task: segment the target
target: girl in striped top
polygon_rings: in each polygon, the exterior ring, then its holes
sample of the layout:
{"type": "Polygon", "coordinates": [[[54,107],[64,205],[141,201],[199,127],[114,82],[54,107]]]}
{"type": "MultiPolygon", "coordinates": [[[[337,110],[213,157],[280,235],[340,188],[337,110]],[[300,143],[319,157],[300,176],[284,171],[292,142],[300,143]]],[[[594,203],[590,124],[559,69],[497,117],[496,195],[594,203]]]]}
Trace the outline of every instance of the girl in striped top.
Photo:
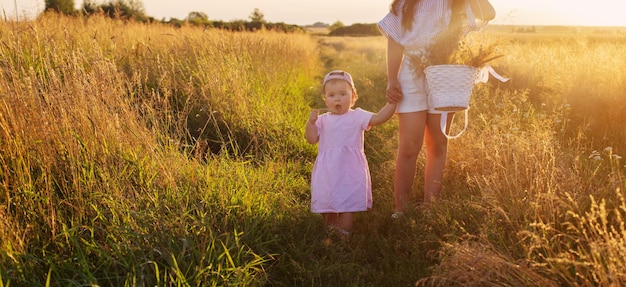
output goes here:
{"type": "MultiPolygon", "coordinates": [[[[388,78],[387,97],[389,101],[394,102],[401,100],[397,108],[399,123],[399,142],[394,179],[395,213],[391,216],[398,217],[404,211],[409,200],[415,175],[417,159],[424,141],[426,146],[426,163],[424,175],[424,204],[428,205],[438,198],[441,192],[441,183],[447,155],[447,139],[440,130],[441,112],[429,107],[422,67],[410,59],[423,59],[428,56],[429,50],[437,39],[446,36],[450,37],[458,43],[462,34],[479,29],[484,24],[495,17],[495,10],[488,0],[393,0],[390,11],[377,25],[388,41],[387,52],[387,74],[388,78]]],[[[449,116],[447,126],[449,127],[453,117],[449,116]]]]}

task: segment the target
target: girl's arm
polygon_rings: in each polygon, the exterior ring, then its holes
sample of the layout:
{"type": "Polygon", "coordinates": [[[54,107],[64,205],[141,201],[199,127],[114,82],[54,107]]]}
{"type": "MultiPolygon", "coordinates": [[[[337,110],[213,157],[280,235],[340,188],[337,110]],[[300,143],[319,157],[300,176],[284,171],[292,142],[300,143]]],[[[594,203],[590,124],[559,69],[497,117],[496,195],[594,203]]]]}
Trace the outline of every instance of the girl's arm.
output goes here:
{"type": "Polygon", "coordinates": [[[305,136],[308,143],[312,144],[316,144],[319,140],[319,137],[316,125],[315,124],[319,114],[319,111],[315,109],[311,111],[309,118],[306,124],[305,132],[305,136]]]}
{"type": "Polygon", "coordinates": [[[380,111],[372,116],[369,123],[369,126],[376,126],[381,124],[387,121],[394,115],[397,105],[396,103],[387,103],[380,111]]]}
{"type": "Polygon", "coordinates": [[[470,5],[475,16],[475,17],[484,21],[489,21],[494,19],[496,15],[496,13],[494,7],[492,6],[488,0],[470,0],[470,5]]]}
{"type": "Polygon", "coordinates": [[[387,75],[388,85],[386,91],[386,97],[388,102],[397,103],[401,100],[402,96],[400,86],[398,80],[398,76],[400,69],[403,57],[404,47],[391,38],[388,38],[387,53],[387,75]]]}

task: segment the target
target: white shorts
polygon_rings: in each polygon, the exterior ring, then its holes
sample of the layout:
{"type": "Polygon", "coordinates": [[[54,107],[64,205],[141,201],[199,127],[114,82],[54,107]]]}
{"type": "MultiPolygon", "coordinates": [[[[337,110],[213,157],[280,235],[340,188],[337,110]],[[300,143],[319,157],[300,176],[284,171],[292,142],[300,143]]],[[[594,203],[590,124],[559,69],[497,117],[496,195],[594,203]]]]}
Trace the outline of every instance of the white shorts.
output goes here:
{"type": "Polygon", "coordinates": [[[398,105],[396,111],[398,113],[405,113],[423,111],[428,110],[428,114],[440,114],[445,112],[436,110],[429,105],[428,96],[425,77],[424,73],[420,71],[416,71],[410,61],[409,57],[405,56],[402,63],[398,77],[398,79],[403,95],[403,99],[398,105]]]}

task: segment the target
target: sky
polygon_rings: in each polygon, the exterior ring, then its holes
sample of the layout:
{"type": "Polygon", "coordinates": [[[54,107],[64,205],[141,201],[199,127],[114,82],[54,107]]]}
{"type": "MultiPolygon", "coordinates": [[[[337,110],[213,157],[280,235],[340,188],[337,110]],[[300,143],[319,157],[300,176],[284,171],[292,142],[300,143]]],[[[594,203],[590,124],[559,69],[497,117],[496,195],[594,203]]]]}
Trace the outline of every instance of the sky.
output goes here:
{"type": "MultiPolygon", "coordinates": [[[[257,8],[264,14],[264,19],[269,22],[283,22],[288,24],[309,25],[318,22],[330,24],[339,21],[346,25],[357,23],[376,23],[387,13],[391,0],[271,0],[137,0],[143,4],[146,14],[158,20],[174,18],[183,19],[191,12],[202,12],[208,15],[210,20],[249,20],[248,16],[257,8]]],[[[626,6],[626,0],[596,0],[592,1],[574,0],[490,0],[498,15],[492,24],[523,25],[597,26],[626,26],[626,17],[624,13],[626,6]]],[[[32,18],[42,11],[45,0],[0,0],[0,19],[32,18]]],[[[82,6],[83,0],[74,0],[76,7],[82,6]]],[[[96,3],[107,3],[115,0],[96,0],[96,3]]]]}

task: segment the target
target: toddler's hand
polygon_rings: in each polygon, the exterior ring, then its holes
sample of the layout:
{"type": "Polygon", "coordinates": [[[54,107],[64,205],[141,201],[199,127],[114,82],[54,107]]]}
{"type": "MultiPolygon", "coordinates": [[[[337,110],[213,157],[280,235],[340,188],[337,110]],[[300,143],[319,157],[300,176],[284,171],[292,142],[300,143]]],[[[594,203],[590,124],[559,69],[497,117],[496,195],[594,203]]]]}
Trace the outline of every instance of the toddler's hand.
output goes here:
{"type": "Polygon", "coordinates": [[[319,110],[315,109],[313,109],[310,114],[309,119],[309,123],[314,124],[316,124],[315,123],[317,119],[319,114],[319,110]]]}
{"type": "Polygon", "coordinates": [[[401,90],[399,86],[391,86],[387,88],[386,93],[386,98],[389,103],[396,104],[400,102],[402,100],[403,96],[401,90]]]}

